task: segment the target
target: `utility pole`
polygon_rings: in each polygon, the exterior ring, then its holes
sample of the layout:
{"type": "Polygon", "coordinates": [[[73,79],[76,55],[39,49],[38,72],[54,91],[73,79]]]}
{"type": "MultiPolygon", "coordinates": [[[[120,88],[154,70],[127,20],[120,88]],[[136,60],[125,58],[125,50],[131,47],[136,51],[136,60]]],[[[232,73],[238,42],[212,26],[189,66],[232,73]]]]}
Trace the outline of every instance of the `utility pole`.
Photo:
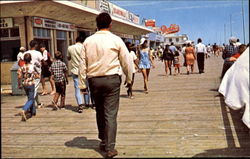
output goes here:
{"type": "Polygon", "coordinates": [[[232,36],[232,14],[230,14],[230,28],[231,38],[232,36]]]}
{"type": "Polygon", "coordinates": [[[224,24],[224,41],[226,45],[226,24],[224,24]]]}
{"type": "Polygon", "coordinates": [[[245,30],[244,17],[244,9],[243,0],[242,1],[242,15],[243,29],[243,33],[244,43],[245,45],[245,30]]]}

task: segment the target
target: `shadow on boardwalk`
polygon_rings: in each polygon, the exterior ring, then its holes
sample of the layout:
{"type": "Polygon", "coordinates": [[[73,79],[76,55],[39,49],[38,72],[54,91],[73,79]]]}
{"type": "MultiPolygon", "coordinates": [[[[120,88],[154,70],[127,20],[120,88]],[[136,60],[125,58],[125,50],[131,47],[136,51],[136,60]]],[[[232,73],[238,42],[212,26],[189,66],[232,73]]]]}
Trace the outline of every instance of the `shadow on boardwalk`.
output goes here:
{"type": "MultiPolygon", "coordinates": [[[[241,119],[242,117],[242,111],[244,110],[234,110],[230,109],[230,111],[227,111],[226,107],[228,106],[225,104],[223,95],[216,95],[220,97],[220,102],[223,120],[225,131],[227,142],[228,147],[223,149],[209,149],[202,153],[198,154],[192,157],[243,157],[250,156],[250,131],[244,124],[241,119]],[[237,136],[239,144],[240,147],[236,147],[235,139],[234,138],[232,129],[235,129],[235,132],[237,136]],[[232,126],[229,119],[229,118],[230,115],[232,118],[232,126]]],[[[209,90],[212,91],[216,91],[214,90],[209,90]]]]}
{"type": "Polygon", "coordinates": [[[94,150],[104,157],[105,157],[105,152],[100,151],[99,147],[100,141],[98,140],[92,140],[92,139],[90,140],[83,136],[84,137],[76,137],[72,140],[65,142],[65,146],[70,147],[76,147],[82,149],[92,149],[94,150]]]}

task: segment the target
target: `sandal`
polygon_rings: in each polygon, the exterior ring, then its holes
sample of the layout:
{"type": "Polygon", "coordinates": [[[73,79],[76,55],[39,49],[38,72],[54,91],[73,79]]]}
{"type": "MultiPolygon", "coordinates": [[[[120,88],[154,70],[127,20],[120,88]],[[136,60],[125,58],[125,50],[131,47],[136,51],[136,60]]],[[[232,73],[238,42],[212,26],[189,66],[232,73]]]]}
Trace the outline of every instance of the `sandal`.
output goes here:
{"type": "Polygon", "coordinates": [[[56,110],[55,111],[59,109],[58,105],[53,101],[52,102],[53,106],[54,106],[52,110],[56,110]]]}
{"type": "Polygon", "coordinates": [[[49,94],[52,95],[53,95],[57,92],[53,91],[49,94]]]}
{"type": "Polygon", "coordinates": [[[21,118],[22,116],[21,121],[26,121],[27,119],[26,115],[24,110],[23,110],[20,112],[21,118]]]}

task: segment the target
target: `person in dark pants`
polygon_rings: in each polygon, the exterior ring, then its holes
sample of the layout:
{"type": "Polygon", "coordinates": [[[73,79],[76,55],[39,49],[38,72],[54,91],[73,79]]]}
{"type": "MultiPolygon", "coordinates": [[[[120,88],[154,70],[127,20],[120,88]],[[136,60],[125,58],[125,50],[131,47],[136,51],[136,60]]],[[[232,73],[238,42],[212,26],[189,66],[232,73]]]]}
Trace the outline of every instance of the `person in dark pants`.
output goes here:
{"type": "Polygon", "coordinates": [[[87,93],[87,78],[88,80],[89,88],[95,103],[96,109],[96,117],[98,130],[99,134],[98,136],[101,141],[100,145],[100,149],[106,152],[108,158],[112,158],[118,154],[117,150],[115,148],[117,128],[117,116],[119,105],[120,90],[122,70],[126,76],[126,82],[128,87],[131,86],[133,66],[134,66],[133,61],[129,57],[129,52],[122,39],[109,31],[111,27],[112,19],[108,13],[100,13],[96,18],[96,20],[98,31],[94,34],[86,39],[83,45],[82,51],[80,55],[79,74],[79,87],[82,93],[87,93]]]}
{"type": "Polygon", "coordinates": [[[55,82],[56,92],[52,101],[52,103],[54,106],[53,110],[57,110],[58,108],[61,108],[60,109],[65,107],[66,89],[66,84],[68,84],[68,72],[67,74],[68,69],[66,65],[63,61],[63,56],[61,52],[60,51],[56,51],[55,54],[55,60],[52,64],[50,69],[52,77],[53,78],[55,82]],[[59,107],[58,106],[58,100],[61,95],[61,102],[59,107]]]}
{"type": "Polygon", "coordinates": [[[198,43],[195,47],[195,51],[197,54],[197,62],[200,75],[202,73],[204,73],[204,61],[205,57],[204,59],[206,52],[207,54],[206,50],[206,46],[203,44],[202,43],[202,39],[200,38],[198,38],[197,43],[198,43]]]}
{"type": "Polygon", "coordinates": [[[221,80],[223,79],[224,75],[229,68],[231,67],[234,62],[229,60],[230,58],[231,57],[237,53],[238,53],[238,49],[239,50],[237,46],[236,47],[237,38],[235,37],[230,37],[229,41],[229,45],[227,45],[225,46],[225,50],[223,52],[222,57],[224,60],[223,68],[222,71],[221,76],[221,80]]]}

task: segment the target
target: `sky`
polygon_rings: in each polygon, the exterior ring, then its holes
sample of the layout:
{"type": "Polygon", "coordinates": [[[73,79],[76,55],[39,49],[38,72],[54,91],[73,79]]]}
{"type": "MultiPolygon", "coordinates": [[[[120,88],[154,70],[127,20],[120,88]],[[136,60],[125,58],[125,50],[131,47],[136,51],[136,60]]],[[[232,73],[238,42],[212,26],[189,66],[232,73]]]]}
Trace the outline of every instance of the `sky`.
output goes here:
{"type": "Polygon", "coordinates": [[[153,0],[111,0],[109,1],[131,12],[140,16],[140,20],[145,19],[156,19],[156,26],[160,26],[164,25],[168,27],[172,24],[176,24],[180,26],[180,30],[177,34],[187,34],[190,40],[197,42],[197,38],[202,38],[204,44],[209,44],[207,43],[213,44],[215,43],[220,44],[227,43],[231,35],[239,38],[241,43],[244,43],[243,26],[242,5],[244,10],[245,38],[245,43],[249,43],[249,0],[153,0]],[[231,14],[231,20],[229,19],[231,14]]]}

